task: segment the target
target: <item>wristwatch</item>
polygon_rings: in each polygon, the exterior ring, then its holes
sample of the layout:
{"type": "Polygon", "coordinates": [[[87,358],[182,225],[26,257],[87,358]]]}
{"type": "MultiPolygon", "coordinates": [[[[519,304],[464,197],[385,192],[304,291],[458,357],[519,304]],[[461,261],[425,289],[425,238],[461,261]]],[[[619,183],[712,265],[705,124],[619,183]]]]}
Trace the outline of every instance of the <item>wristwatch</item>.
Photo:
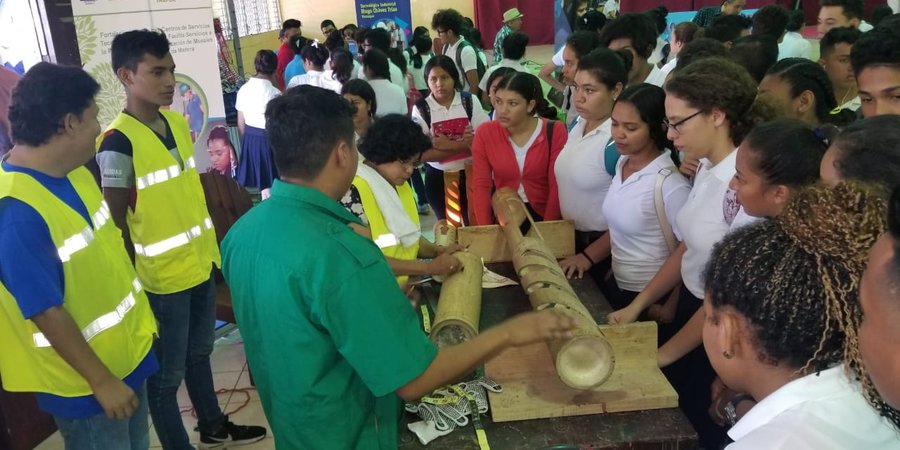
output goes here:
{"type": "Polygon", "coordinates": [[[737,405],[746,400],[753,401],[752,397],[746,394],[738,394],[729,401],[726,405],[724,409],[727,421],[731,426],[735,425],[738,419],[736,408],[737,408],[737,405]]]}

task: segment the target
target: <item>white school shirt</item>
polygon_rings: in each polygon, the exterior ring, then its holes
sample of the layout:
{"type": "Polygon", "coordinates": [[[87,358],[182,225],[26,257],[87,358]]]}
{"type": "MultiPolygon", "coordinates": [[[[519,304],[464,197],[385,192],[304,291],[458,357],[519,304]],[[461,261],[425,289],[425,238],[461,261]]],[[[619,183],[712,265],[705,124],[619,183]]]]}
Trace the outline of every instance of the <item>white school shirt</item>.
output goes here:
{"type": "Polygon", "coordinates": [[[880,416],[864,397],[859,382],[849,379],[842,366],[838,365],[817,373],[812,373],[788,383],[760,401],[729,430],[728,434],[735,442],[727,446],[725,450],[780,450],[839,450],[848,449],[883,450],[900,448],[900,437],[885,418],[880,416]]]}
{"type": "Polygon", "coordinates": [[[811,57],[811,45],[809,41],[804,38],[799,32],[786,32],[781,43],[778,44],[778,60],[792,57],[810,59],[811,57]]]}
{"type": "Polygon", "coordinates": [[[848,101],[839,107],[842,109],[856,111],[861,107],[861,100],[859,96],[857,96],[852,99],[848,100],[848,101]]]}
{"type": "Polygon", "coordinates": [[[704,299],[704,287],[702,276],[714,245],[728,233],[739,208],[734,190],[729,189],[729,182],[735,174],[736,148],[725,158],[713,167],[708,159],[701,159],[701,166],[697,172],[689,198],[680,211],[673,226],[687,248],[682,259],[681,270],[682,279],[686,288],[698,299],[704,299]]]}
{"type": "Polygon", "coordinates": [[[677,63],[677,55],[671,58],[667,63],[660,68],[660,70],[665,74],[664,76],[664,80],[672,70],[676,67],[677,63]]]}
{"type": "MultiPolygon", "coordinates": [[[[445,108],[434,99],[433,95],[429,95],[425,100],[429,106],[432,125],[438,122],[460,118],[468,118],[459,92],[456,92],[449,108],[445,108]]],[[[473,97],[473,103],[472,118],[470,122],[473,130],[477,130],[483,123],[490,121],[487,115],[481,107],[479,101],[473,97]]],[[[440,162],[428,162],[426,163],[439,170],[451,172],[459,171],[464,169],[466,162],[470,161],[471,157],[463,159],[457,160],[445,164],[440,162]]],[[[427,125],[419,112],[418,107],[412,107],[411,119],[420,126],[423,132],[429,137],[433,137],[432,128],[427,125]]]]}
{"type": "MultiPolygon", "coordinates": [[[[672,225],[688,198],[691,189],[688,180],[675,168],[669,150],[665,150],[661,155],[623,181],[622,170],[629,156],[621,156],[616,167],[616,172],[604,201],[602,211],[608,222],[611,242],[613,272],[619,287],[630,292],[641,292],[668,258],[670,254],[655,207],[656,184],[661,169],[671,169],[671,173],[662,185],[662,196],[667,222],[672,225]]],[[[676,234],[676,239],[680,240],[680,236],[676,234]]]]}
{"type": "MultiPolygon", "coordinates": [[[[399,87],[404,94],[404,96],[408,88],[408,83],[406,78],[403,74],[399,67],[396,66],[393,62],[389,60],[390,82],[399,87]]],[[[369,81],[366,76],[365,71],[361,67],[358,72],[357,78],[362,80],[369,81]]]]}
{"type": "Polygon", "coordinates": [[[422,63],[422,67],[417,69],[414,66],[409,53],[404,51],[403,53],[407,63],[407,72],[412,75],[415,88],[418,90],[425,90],[429,89],[424,74],[424,68],[427,63],[434,55],[430,52],[427,54],[421,55],[422,63]]]}
{"type": "Polygon", "coordinates": [[[651,71],[648,75],[644,81],[644,83],[648,83],[660,87],[662,87],[665,82],[666,78],[668,74],[654,64],[651,71]]]}
{"type": "Polygon", "coordinates": [[[603,203],[612,182],[612,176],[607,172],[605,164],[605,149],[611,138],[611,118],[605,121],[584,136],[586,120],[579,118],[570,132],[566,143],[556,160],[554,171],[556,177],[561,214],[564,219],[574,221],[575,229],[579,231],[604,231],[609,228],[602,210],[603,203]]]}
{"type": "Polygon", "coordinates": [[[388,80],[383,79],[369,80],[368,82],[376,94],[376,99],[377,107],[375,117],[382,117],[389,114],[398,114],[407,115],[408,111],[407,100],[405,93],[398,87],[388,80]]]}
{"type": "MultiPolygon", "coordinates": [[[[465,73],[472,70],[477,70],[477,60],[478,56],[470,43],[467,47],[463,48],[460,57],[460,62],[462,67],[457,66],[461,83],[461,90],[468,90],[468,80],[465,73]]],[[[443,54],[449,57],[457,64],[456,55],[457,48],[465,39],[460,37],[455,44],[451,44],[443,54]]]]}
{"type": "Polygon", "coordinates": [[[504,58],[498,63],[486,69],[485,73],[479,83],[479,87],[481,90],[486,92],[488,88],[487,84],[488,80],[493,72],[502,67],[508,67],[520,72],[528,73],[527,69],[524,65],[524,58],[519,60],[515,60],[504,58]]]}
{"type": "Polygon", "coordinates": [[[564,60],[563,53],[565,49],[566,45],[564,45],[552,56],[551,60],[557,67],[561,67],[564,66],[564,60]]]}
{"type": "Polygon", "coordinates": [[[309,70],[306,73],[292,77],[289,81],[287,87],[290,88],[302,85],[309,85],[331,90],[340,93],[341,85],[338,81],[332,78],[333,71],[323,71],[309,70]]]}
{"type": "Polygon", "coordinates": [[[252,127],[264,129],[266,124],[265,113],[266,106],[271,99],[281,95],[281,91],[269,81],[261,78],[251,77],[247,81],[239,90],[236,97],[235,109],[243,113],[245,124],[252,127]]]}
{"type": "Polygon", "coordinates": [[[760,217],[752,216],[746,213],[745,209],[741,206],[730,226],[729,231],[730,232],[746,226],[753,225],[764,221],[767,219],[764,217],[760,217]]]}
{"type": "Polygon", "coordinates": [[[656,41],[656,45],[653,52],[648,59],[647,62],[655,66],[663,59],[663,50],[667,42],[660,37],[658,37],[656,41]]]}
{"type": "MultiPolygon", "coordinates": [[[[514,142],[510,136],[508,140],[514,152],[519,170],[521,175],[524,171],[525,161],[527,153],[537,138],[544,129],[544,120],[538,120],[534,130],[528,141],[526,142],[524,146],[519,146],[514,142]]],[[[520,183],[518,187],[518,194],[524,203],[528,201],[520,176],[520,183]]]]}

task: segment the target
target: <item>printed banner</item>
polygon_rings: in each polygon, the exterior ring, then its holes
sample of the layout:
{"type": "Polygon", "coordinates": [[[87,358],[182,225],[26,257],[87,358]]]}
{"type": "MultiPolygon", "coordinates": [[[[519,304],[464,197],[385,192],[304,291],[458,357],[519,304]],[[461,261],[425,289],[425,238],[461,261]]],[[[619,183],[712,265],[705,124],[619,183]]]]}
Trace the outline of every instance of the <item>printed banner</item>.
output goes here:
{"type": "Polygon", "coordinates": [[[357,25],[361,27],[380,28],[391,31],[391,47],[403,50],[408,47],[408,43],[412,34],[410,0],[356,0],[357,25]]]}
{"type": "Polygon", "coordinates": [[[212,5],[210,0],[73,0],[72,6],[82,65],[102,86],[97,98],[101,126],[106,127],[124,107],[126,99],[124,90],[112,68],[110,51],[113,38],[120,33],[136,29],[164,30],[171,44],[170,50],[176,65],[176,86],[173,102],[168,108],[183,114],[188,123],[195,146],[195,157],[198,171],[206,171],[210,166],[210,158],[207,152],[207,138],[213,129],[225,126],[225,113],[217,57],[217,49],[213,25],[212,5]]]}

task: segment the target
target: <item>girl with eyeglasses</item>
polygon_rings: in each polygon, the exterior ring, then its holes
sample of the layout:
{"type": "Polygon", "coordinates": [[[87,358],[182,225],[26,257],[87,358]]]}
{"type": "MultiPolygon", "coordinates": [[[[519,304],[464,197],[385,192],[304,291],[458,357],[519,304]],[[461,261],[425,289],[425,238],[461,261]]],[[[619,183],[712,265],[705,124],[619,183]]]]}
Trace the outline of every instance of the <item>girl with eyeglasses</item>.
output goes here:
{"type": "Polygon", "coordinates": [[[710,401],[710,385],[715,375],[701,346],[701,333],[704,316],[701,307],[704,294],[702,274],[713,246],[728,232],[740,206],[729,184],[735,173],[736,148],[753,127],[775,115],[773,108],[763,101],[757,100],[757,84],[745,69],[723,58],[708,58],[696,62],[675,73],[665,87],[666,94],[667,137],[690,158],[698,158],[701,162],[689,198],[677,216],[674,228],[682,241],[641,293],[627,307],[611,313],[608,318],[611,323],[632,323],[642,311],[683,281],[673,323],[679,331],[659,348],[658,362],[679,394],[680,406],[698,432],[702,447],[718,448],[725,439],[724,430],[710,419],[706,411],[710,401]]]}
{"type": "Polygon", "coordinates": [[[440,247],[422,237],[415,197],[408,181],[421,163],[422,153],[432,146],[429,138],[423,134],[419,126],[403,115],[390,114],[375,121],[359,144],[359,150],[366,161],[361,161],[349,191],[340,202],[346,209],[357,216],[367,229],[359,231],[374,240],[385,256],[401,287],[405,288],[410,275],[448,275],[461,267],[459,261],[450,254],[458,247],[440,247]],[[418,258],[428,258],[432,261],[425,261],[418,258]]]}

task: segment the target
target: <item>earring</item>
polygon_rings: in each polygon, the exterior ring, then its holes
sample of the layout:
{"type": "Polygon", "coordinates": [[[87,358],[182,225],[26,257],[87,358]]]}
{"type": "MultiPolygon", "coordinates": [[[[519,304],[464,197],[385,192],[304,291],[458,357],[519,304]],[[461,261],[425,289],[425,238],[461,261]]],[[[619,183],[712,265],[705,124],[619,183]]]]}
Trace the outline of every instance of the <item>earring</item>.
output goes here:
{"type": "Polygon", "coordinates": [[[724,351],[723,353],[723,357],[726,359],[732,359],[734,355],[729,351],[724,351]]]}

